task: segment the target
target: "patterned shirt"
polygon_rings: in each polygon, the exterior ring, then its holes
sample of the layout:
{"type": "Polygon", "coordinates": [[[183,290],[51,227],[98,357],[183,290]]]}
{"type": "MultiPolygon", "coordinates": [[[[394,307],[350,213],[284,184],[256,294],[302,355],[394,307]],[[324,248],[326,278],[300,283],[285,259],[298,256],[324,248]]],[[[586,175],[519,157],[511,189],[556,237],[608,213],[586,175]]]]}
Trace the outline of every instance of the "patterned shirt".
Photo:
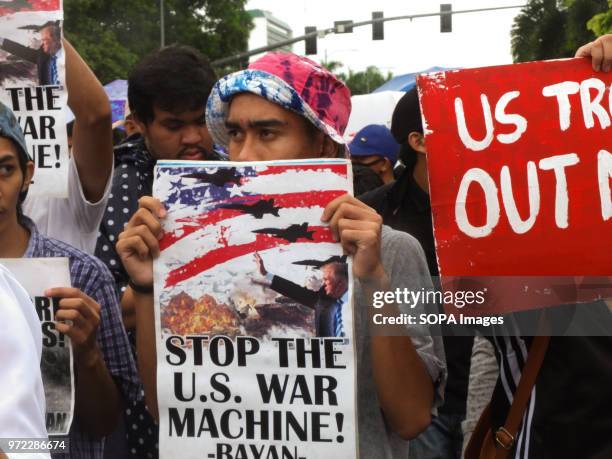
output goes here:
{"type": "MultiPolygon", "coordinates": [[[[156,161],[147,149],[143,137],[138,134],[130,137],[115,148],[115,166],[111,191],[107,208],[101,223],[95,254],[110,269],[121,295],[126,289],[129,279],[115,248],[119,235],[124,229],[132,215],[138,210],[138,201],[142,196],[152,196],[153,172],[156,161]]],[[[158,427],[146,408],[142,395],[139,399],[127,404],[125,412],[126,438],[129,457],[133,458],[154,459],[158,457],[158,427]]],[[[207,159],[211,160],[224,158],[223,152],[216,146],[207,159]]],[[[131,331],[129,335],[132,342],[136,339],[131,331]]]]}
{"type": "MultiPolygon", "coordinates": [[[[123,326],[114,282],[108,270],[99,260],[64,243],[41,235],[32,221],[26,218],[25,223],[30,231],[31,235],[24,258],[68,257],[72,287],[79,289],[100,304],[100,321],[97,332],[97,342],[107,368],[111,376],[116,383],[125,401],[134,400],[140,396],[141,390],[136,368],[127,337],[123,326]]],[[[70,446],[70,454],[53,455],[54,458],[87,459],[103,459],[104,440],[98,440],[81,431],[78,424],[78,412],[69,432],[70,446]]],[[[78,372],[74,377],[78,380],[78,372]]]]}
{"type": "Polygon", "coordinates": [[[123,231],[132,215],[138,210],[138,200],[143,196],[152,196],[153,171],[156,161],[147,150],[143,138],[138,135],[115,148],[115,164],[111,192],[109,196],[108,205],[100,226],[100,233],[97,243],[95,254],[109,269],[122,294],[127,284],[129,278],[115,249],[119,234],[123,231]]]}
{"type": "MultiPolygon", "coordinates": [[[[115,246],[119,235],[127,224],[130,218],[138,209],[138,200],[143,196],[152,196],[153,171],[156,161],[147,150],[143,138],[138,134],[131,137],[115,148],[115,164],[111,192],[108,203],[101,225],[95,253],[109,269],[121,294],[125,291],[129,278],[116,251],[115,246]]],[[[144,392],[138,399],[128,402],[123,416],[126,429],[127,452],[130,458],[156,459],[158,455],[158,427],[146,408],[144,401],[144,392]]],[[[136,343],[134,334],[131,330],[128,334],[131,342],[136,343]]]]}
{"type": "MultiPolygon", "coordinates": [[[[129,220],[139,207],[138,201],[142,196],[152,196],[153,171],[157,161],[148,151],[142,136],[138,134],[131,136],[114,149],[115,161],[111,192],[109,196],[108,205],[100,226],[100,232],[96,247],[95,254],[110,270],[122,294],[125,289],[130,278],[123,266],[115,248],[119,234],[123,231],[129,220]]],[[[214,145],[214,151],[208,154],[207,160],[224,160],[223,153],[218,147],[214,145]]]]}

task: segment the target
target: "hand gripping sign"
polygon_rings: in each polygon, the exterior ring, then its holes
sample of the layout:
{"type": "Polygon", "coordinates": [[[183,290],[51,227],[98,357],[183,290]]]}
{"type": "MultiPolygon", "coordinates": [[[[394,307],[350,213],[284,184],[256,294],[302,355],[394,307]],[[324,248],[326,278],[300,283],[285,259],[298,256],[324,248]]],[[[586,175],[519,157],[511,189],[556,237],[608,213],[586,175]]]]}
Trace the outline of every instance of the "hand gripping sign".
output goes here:
{"type": "Polygon", "coordinates": [[[353,458],[357,457],[356,376],[350,260],[343,256],[342,245],[334,240],[329,226],[321,222],[322,211],[330,201],[349,192],[352,179],[349,162],[339,159],[237,163],[215,162],[160,161],[156,166],[153,193],[168,209],[160,242],[161,255],[155,262],[157,361],[157,382],[160,417],[160,458],[174,458],[179,450],[181,458],[353,458]]]}

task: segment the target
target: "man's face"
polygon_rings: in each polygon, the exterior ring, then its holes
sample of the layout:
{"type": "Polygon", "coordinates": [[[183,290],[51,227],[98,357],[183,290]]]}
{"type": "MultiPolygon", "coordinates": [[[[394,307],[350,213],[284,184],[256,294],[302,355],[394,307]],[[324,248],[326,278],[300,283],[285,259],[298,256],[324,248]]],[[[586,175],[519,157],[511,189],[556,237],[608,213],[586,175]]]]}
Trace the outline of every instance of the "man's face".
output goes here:
{"type": "Polygon", "coordinates": [[[146,125],[135,118],[137,125],[144,137],[148,149],[155,159],[203,160],[212,158],[213,144],[212,139],[205,124],[205,112],[203,108],[197,110],[175,113],[164,111],[154,106],[154,119],[146,125]]]}
{"type": "Polygon", "coordinates": [[[341,275],[337,273],[336,269],[331,265],[330,264],[322,266],[323,280],[323,286],[326,294],[331,297],[337,299],[341,297],[346,291],[348,287],[346,279],[341,275]]]}
{"type": "Polygon", "coordinates": [[[25,180],[18,161],[18,153],[16,147],[12,141],[4,137],[0,137],[0,235],[8,227],[14,224],[16,220],[17,207],[20,193],[26,189],[30,181],[33,168],[33,162],[28,162],[28,172],[25,180]]]}
{"type": "Polygon", "coordinates": [[[250,93],[242,93],[234,96],[230,105],[226,126],[230,138],[229,145],[229,155],[231,161],[263,161],[285,159],[294,159],[317,158],[325,155],[323,146],[324,134],[317,130],[314,136],[305,125],[305,119],[299,115],[261,97],[250,93]]]}
{"type": "Polygon", "coordinates": [[[41,36],[42,48],[45,53],[51,55],[55,54],[60,48],[60,43],[54,38],[50,27],[45,27],[40,31],[41,36]]]}

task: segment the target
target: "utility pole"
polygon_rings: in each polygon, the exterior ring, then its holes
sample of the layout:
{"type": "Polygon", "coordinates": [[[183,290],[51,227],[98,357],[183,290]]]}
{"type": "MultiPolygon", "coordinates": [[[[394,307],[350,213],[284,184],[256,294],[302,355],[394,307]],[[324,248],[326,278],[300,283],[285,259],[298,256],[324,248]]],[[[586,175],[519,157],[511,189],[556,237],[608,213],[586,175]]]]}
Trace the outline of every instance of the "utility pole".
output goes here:
{"type": "Polygon", "coordinates": [[[164,0],[160,0],[160,47],[164,48],[165,44],[165,23],[164,4],[164,0]]]}

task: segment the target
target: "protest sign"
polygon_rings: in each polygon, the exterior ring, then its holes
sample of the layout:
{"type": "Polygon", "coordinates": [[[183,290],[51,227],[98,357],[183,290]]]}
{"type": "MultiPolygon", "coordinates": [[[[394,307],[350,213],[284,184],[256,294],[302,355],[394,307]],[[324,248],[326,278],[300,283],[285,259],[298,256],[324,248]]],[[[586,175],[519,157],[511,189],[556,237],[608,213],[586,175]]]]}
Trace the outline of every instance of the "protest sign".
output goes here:
{"type": "Polygon", "coordinates": [[[61,43],[63,12],[60,0],[29,0],[29,1],[0,2],[0,85],[0,101],[13,110],[24,133],[30,154],[36,166],[33,182],[29,194],[56,197],[67,197],[68,148],[65,113],[67,102],[65,79],[65,54],[61,43]]]}
{"type": "Polygon", "coordinates": [[[278,457],[311,459],[325,457],[356,458],[357,432],[351,269],[339,243],[334,241],[329,226],[320,221],[325,204],[351,190],[352,177],[349,163],[343,159],[254,163],[206,162],[157,162],[153,192],[165,205],[169,213],[163,221],[164,236],[160,241],[161,254],[155,263],[155,303],[158,371],[157,380],[160,421],[160,458],[173,458],[180,449],[182,458],[278,457]]]}
{"type": "MultiPolygon", "coordinates": [[[[497,283],[514,283],[530,295],[537,289],[551,291],[552,276],[568,276],[570,280],[558,278],[561,290],[574,285],[573,276],[607,276],[612,274],[611,254],[612,206],[610,184],[612,173],[612,96],[610,92],[611,73],[593,72],[589,59],[569,59],[485,68],[432,73],[419,77],[418,82],[426,139],[430,189],[438,263],[443,280],[453,276],[499,276],[497,283]],[[527,276],[551,276],[527,287],[527,276]],[[522,276],[511,281],[500,276],[522,276]]],[[[495,308],[497,312],[525,309],[540,305],[558,304],[559,296],[544,294],[538,299],[496,294],[495,308]]],[[[577,298],[584,301],[607,296],[610,292],[592,288],[584,295],[568,294],[565,303],[577,298]]],[[[598,283],[605,290],[606,283],[598,283]]]]}
{"type": "Polygon", "coordinates": [[[19,259],[0,259],[0,264],[4,265],[24,288],[31,298],[41,323],[42,335],[42,346],[41,369],[46,402],[46,419],[47,431],[49,435],[67,435],[72,422],[74,410],[74,381],[72,348],[68,337],[56,331],[54,322],[55,314],[59,306],[59,299],[44,297],[44,291],[49,288],[71,286],[68,258],[21,258],[19,259]]]}

